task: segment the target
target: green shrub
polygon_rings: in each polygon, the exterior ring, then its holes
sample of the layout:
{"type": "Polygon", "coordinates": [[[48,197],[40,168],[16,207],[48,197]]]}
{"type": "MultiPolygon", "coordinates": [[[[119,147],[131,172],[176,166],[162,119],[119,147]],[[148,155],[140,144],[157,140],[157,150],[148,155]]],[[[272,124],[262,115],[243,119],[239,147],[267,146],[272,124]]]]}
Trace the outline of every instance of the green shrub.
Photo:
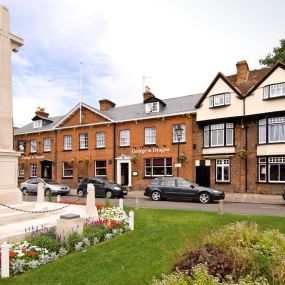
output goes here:
{"type": "Polygon", "coordinates": [[[71,234],[70,234],[67,239],[66,241],[66,245],[67,249],[69,252],[73,252],[75,249],[75,245],[82,241],[82,236],[80,235],[76,232],[75,232],[71,234]]]}
{"type": "Polygon", "coordinates": [[[62,247],[62,243],[60,241],[56,240],[54,236],[53,235],[41,234],[36,234],[38,235],[34,235],[27,239],[28,242],[32,244],[42,248],[46,248],[49,252],[54,252],[58,253],[59,249],[62,247]]]}
{"type": "Polygon", "coordinates": [[[83,231],[83,236],[87,238],[88,238],[91,243],[92,243],[95,237],[96,239],[97,237],[98,241],[102,241],[104,238],[104,236],[107,231],[104,227],[100,226],[89,225],[85,225],[83,231]]]}

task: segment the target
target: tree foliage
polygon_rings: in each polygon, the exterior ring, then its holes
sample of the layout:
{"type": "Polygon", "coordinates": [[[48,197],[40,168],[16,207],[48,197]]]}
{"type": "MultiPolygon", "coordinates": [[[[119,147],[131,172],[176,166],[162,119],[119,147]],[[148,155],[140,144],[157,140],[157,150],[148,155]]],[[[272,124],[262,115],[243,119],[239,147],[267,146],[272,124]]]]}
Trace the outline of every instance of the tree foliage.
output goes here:
{"type": "Polygon", "coordinates": [[[285,63],[285,39],[281,39],[280,42],[280,47],[275,47],[273,48],[273,52],[268,54],[264,59],[260,59],[259,62],[260,64],[264,66],[271,67],[278,61],[285,63]]]}

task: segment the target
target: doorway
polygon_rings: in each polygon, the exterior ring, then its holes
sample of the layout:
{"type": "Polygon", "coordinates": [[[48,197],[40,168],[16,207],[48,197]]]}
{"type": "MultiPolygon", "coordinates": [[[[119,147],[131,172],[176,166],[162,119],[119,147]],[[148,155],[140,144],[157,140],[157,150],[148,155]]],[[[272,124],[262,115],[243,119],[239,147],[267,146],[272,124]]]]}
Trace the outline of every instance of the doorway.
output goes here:
{"type": "Polygon", "coordinates": [[[48,179],[52,179],[52,161],[47,160],[43,160],[42,162],[41,160],[41,177],[44,178],[48,179]]]}
{"type": "Polygon", "coordinates": [[[121,168],[121,185],[129,185],[129,163],[122,163],[120,164],[121,168]]]}
{"type": "Polygon", "coordinates": [[[197,160],[196,163],[196,183],[202,186],[209,187],[210,187],[210,161],[208,160],[197,160]]]}

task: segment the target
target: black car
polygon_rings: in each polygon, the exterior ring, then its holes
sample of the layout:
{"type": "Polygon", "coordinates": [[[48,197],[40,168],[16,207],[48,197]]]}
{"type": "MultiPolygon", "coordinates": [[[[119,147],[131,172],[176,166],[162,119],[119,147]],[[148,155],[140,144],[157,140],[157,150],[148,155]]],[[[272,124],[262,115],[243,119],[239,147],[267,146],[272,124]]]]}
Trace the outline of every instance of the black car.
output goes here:
{"type": "Polygon", "coordinates": [[[128,194],[128,190],[124,187],[119,184],[116,183],[108,180],[102,177],[84,177],[80,182],[77,189],[77,194],[80,198],[81,197],[87,194],[87,185],[88,183],[92,183],[94,185],[95,189],[95,196],[98,197],[102,197],[111,198],[113,197],[124,198],[122,197],[128,194]]]}
{"type": "Polygon", "coordinates": [[[215,200],[219,200],[224,199],[225,195],[224,192],[218,191],[218,190],[201,186],[195,183],[181,178],[175,177],[160,177],[162,178],[157,178],[153,180],[150,184],[145,186],[145,190],[144,195],[150,197],[153,201],[158,201],[162,199],[170,199],[191,200],[195,200],[200,202],[204,204],[209,203],[215,200]]]}

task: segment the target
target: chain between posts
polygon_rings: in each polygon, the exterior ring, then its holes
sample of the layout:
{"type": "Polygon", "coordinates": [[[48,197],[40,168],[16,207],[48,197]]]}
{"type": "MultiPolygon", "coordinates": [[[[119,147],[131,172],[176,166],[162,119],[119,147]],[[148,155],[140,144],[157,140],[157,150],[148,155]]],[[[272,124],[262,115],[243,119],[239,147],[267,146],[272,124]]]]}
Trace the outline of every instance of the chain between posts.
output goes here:
{"type": "MultiPolygon", "coordinates": [[[[62,207],[55,209],[50,210],[34,211],[30,211],[16,208],[2,203],[0,203],[0,206],[3,206],[12,210],[28,213],[33,213],[31,214],[35,213],[36,214],[41,213],[45,213],[54,212],[65,208],[73,204],[68,204],[62,207]]],[[[77,202],[80,198],[80,197],[75,200],[71,202],[77,202]]]]}

